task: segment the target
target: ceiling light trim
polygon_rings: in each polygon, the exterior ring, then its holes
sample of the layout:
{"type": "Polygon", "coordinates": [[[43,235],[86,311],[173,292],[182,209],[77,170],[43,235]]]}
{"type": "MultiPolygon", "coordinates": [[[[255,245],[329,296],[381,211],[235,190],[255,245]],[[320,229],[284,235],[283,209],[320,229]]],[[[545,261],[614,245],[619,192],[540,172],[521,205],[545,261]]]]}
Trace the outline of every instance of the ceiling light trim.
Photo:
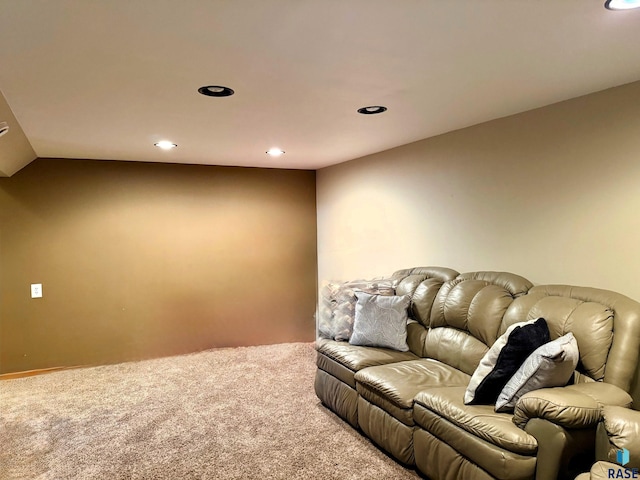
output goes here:
{"type": "Polygon", "coordinates": [[[640,0],[606,0],[605,5],[604,5],[606,9],[614,11],[629,10],[633,9],[640,8],[640,0]]]}
{"type": "Polygon", "coordinates": [[[386,107],[379,105],[372,105],[374,106],[369,106],[358,108],[357,112],[364,115],[371,115],[383,113],[387,111],[387,107],[386,107]]]}
{"type": "Polygon", "coordinates": [[[267,154],[272,157],[279,157],[285,154],[285,151],[279,148],[273,147],[275,148],[271,148],[265,152],[267,154]]]}
{"type": "Polygon", "coordinates": [[[216,97],[227,97],[232,95],[236,92],[229,87],[217,85],[210,85],[206,86],[198,87],[198,92],[203,95],[207,96],[216,97]]]}
{"type": "Polygon", "coordinates": [[[163,150],[169,150],[173,149],[177,147],[177,144],[174,143],[170,141],[163,140],[155,143],[153,145],[163,150]]]}

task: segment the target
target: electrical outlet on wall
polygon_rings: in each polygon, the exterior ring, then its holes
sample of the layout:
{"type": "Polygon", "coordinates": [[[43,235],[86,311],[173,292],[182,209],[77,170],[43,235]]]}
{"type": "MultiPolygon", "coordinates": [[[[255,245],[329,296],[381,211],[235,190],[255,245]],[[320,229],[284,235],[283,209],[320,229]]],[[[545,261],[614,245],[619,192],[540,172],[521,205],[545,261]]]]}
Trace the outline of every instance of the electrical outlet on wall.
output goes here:
{"type": "Polygon", "coordinates": [[[31,284],[31,298],[42,298],[43,294],[42,288],[42,284],[31,284]]]}

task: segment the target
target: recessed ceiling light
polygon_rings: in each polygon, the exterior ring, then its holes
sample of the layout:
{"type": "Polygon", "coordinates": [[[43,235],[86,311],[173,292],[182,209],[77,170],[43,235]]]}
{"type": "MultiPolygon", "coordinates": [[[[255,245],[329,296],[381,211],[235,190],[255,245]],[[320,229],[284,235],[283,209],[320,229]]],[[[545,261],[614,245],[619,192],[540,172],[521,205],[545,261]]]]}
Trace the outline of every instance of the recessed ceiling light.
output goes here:
{"type": "Polygon", "coordinates": [[[285,152],[282,150],[278,148],[272,148],[265,152],[269,155],[273,157],[278,157],[284,154],[285,152]]]}
{"type": "Polygon", "coordinates": [[[154,145],[164,150],[169,150],[177,147],[177,144],[175,144],[169,141],[161,141],[154,144],[154,145]]]}
{"type": "Polygon", "coordinates": [[[625,10],[629,9],[640,8],[640,0],[607,0],[605,3],[605,8],[612,10],[625,10]]]}
{"type": "Polygon", "coordinates": [[[2,136],[8,132],[9,130],[9,124],[8,126],[7,122],[0,122],[0,136],[2,136]]]}
{"type": "Polygon", "coordinates": [[[363,107],[358,109],[357,112],[361,114],[368,115],[377,114],[385,112],[387,108],[383,106],[366,106],[368,107],[363,107]]]}
{"type": "Polygon", "coordinates": [[[228,87],[222,86],[215,86],[204,86],[199,88],[198,91],[200,93],[207,96],[218,97],[223,97],[230,96],[234,94],[234,90],[228,87]]]}

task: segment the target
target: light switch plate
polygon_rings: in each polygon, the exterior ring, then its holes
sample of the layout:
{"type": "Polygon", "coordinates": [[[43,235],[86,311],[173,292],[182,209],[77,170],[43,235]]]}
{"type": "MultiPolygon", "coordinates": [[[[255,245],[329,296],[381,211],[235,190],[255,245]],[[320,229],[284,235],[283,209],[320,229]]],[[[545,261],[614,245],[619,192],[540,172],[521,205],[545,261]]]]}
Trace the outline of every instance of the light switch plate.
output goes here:
{"type": "Polygon", "coordinates": [[[42,284],[31,284],[31,298],[42,298],[43,294],[42,289],[42,284]]]}

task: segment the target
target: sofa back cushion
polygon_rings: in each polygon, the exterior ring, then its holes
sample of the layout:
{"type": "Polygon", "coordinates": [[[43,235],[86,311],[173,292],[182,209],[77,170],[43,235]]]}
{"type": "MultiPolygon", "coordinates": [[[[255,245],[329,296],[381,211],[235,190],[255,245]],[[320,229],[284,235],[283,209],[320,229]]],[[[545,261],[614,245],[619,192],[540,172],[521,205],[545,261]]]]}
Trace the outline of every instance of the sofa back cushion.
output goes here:
{"type": "Polygon", "coordinates": [[[482,357],[499,336],[504,314],[514,299],[526,293],[532,286],[531,282],[520,276],[505,272],[471,272],[462,274],[442,286],[437,295],[431,311],[430,328],[426,336],[424,355],[441,361],[470,375],[474,373],[482,357]]]}
{"type": "Polygon", "coordinates": [[[410,295],[411,297],[409,316],[420,323],[424,326],[428,326],[430,321],[430,316],[433,303],[439,290],[444,283],[455,278],[460,274],[457,271],[443,267],[415,267],[415,268],[397,271],[391,277],[396,278],[401,277],[396,286],[396,295],[410,295]]]}
{"type": "Polygon", "coordinates": [[[615,292],[593,288],[558,285],[542,285],[531,288],[527,295],[519,298],[511,304],[505,315],[500,331],[504,331],[511,324],[540,317],[545,318],[549,327],[552,340],[571,332],[577,340],[580,358],[577,369],[576,381],[580,382],[593,380],[611,383],[634,395],[633,390],[638,388],[636,371],[640,354],[640,303],[615,292]]]}
{"type": "Polygon", "coordinates": [[[396,279],[396,295],[409,295],[411,299],[408,313],[411,320],[407,330],[407,342],[411,351],[418,356],[424,356],[424,347],[427,329],[429,324],[432,307],[437,294],[444,283],[457,277],[460,273],[449,268],[441,267],[415,267],[394,272],[391,278],[396,279]]]}

